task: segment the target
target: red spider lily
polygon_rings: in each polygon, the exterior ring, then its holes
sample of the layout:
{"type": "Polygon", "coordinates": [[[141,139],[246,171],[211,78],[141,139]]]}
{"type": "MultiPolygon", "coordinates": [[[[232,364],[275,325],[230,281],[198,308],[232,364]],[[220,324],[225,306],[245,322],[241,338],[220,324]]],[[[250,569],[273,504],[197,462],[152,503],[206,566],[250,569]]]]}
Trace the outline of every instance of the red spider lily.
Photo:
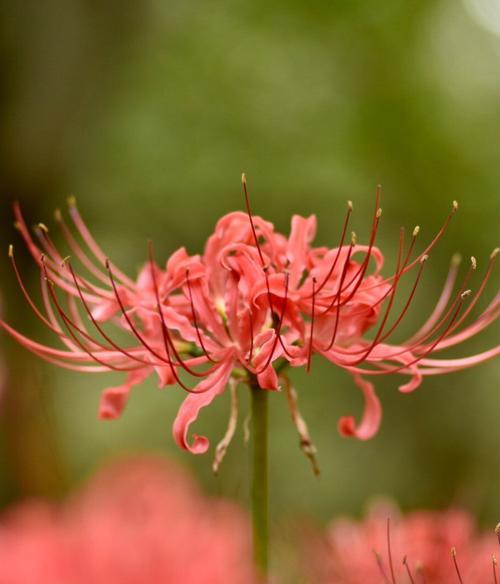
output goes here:
{"type": "Polygon", "coordinates": [[[246,516],[236,505],[226,500],[204,497],[187,474],[166,460],[144,457],[114,463],[98,473],[82,491],[72,495],[66,502],[56,505],[41,501],[33,501],[22,503],[4,513],[0,522],[0,583],[5,584],[141,584],[145,582],[168,584],[213,584],[217,582],[230,582],[236,584],[249,584],[257,582],[252,565],[250,527],[246,516]]]}
{"type": "MultiPolygon", "coordinates": [[[[285,365],[310,369],[312,354],[319,354],[349,372],[365,397],[365,412],[358,426],[350,415],[339,420],[341,434],[367,440],[375,434],[381,421],[381,406],[369,377],[393,374],[409,375],[409,381],[399,387],[404,393],[416,390],[425,375],[445,374],[479,364],[500,354],[500,346],[466,358],[436,359],[433,354],[463,342],[490,325],[499,314],[500,300],[498,294],[472,323],[467,319],[480,299],[491,276],[498,250],[494,251],[474,293],[468,287],[478,266],[474,257],[461,283],[456,287],[459,263],[455,257],[436,306],[419,330],[403,342],[391,343],[391,338],[411,308],[429,255],[445,232],[458,207],[455,201],[442,227],[421,252],[415,252],[419,226],[414,229],[408,245],[401,229],[396,265],[392,275],[382,276],[384,256],[375,244],[382,213],[378,188],[368,245],[360,245],[354,232],[346,244],[352,210],[350,201],[337,247],[313,247],[317,218],[293,216],[289,238],[275,231],[272,224],[251,213],[246,181],[243,177],[247,213],[233,212],[220,219],[202,254],[190,256],[183,247],[171,255],[164,268],[156,264],[150,244],[148,261],[135,282],[115,267],[100,249],[79,214],[74,198],[68,203],[72,229],[58,211],[55,216],[71,252],[85,270],[76,272],[72,261],[56,248],[45,225],[39,223],[33,239],[16,204],[16,225],[40,270],[44,313],[35,305],[24,285],[11,248],[9,254],[22,291],[35,314],[58,336],[66,348],[57,349],[32,341],[2,321],[3,328],[28,349],[51,363],[81,372],[126,371],[125,384],[104,391],[99,412],[102,418],[117,418],[124,407],[131,388],[156,371],[161,386],[178,383],[188,394],[173,425],[174,439],[182,447],[194,453],[205,453],[209,445],[207,437],[194,435],[191,444],[186,434],[200,411],[231,384],[249,382],[265,390],[278,390],[282,379],[288,392],[292,416],[307,455],[313,460],[314,450],[296,404],[296,395],[284,372],[285,365]],[[129,333],[133,343],[124,348],[102,326],[109,321],[129,333]],[[403,278],[415,278],[401,310],[394,309],[403,278]],[[197,381],[194,385],[185,381],[186,375],[197,381]]],[[[218,451],[217,466],[234,431],[238,402],[232,401],[230,427],[218,451]]]]}
{"type": "Polygon", "coordinates": [[[441,511],[418,511],[402,517],[386,506],[378,505],[372,509],[364,521],[358,523],[348,520],[335,520],[323,536],[311,538],[305,545],[305,569],[315,584],[364,584],[368,582],[381,582],[389,584],[498,584],[497,565],[495,555],[499,544],[488,534],[480,533],[476,530],[472,517],[467,512],[456,509],[441,511]],[[393,520],[387,519],[389,512],[393,520]]]}

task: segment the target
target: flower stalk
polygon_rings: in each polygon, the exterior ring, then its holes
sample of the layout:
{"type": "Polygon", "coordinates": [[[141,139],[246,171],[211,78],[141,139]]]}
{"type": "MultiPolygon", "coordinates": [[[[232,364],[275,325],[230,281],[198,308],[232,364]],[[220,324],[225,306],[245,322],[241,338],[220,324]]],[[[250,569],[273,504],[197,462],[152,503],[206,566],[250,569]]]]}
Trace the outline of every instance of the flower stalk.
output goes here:
{"type": "Polygon", "coordinates": [[[254,378],[250,380],[252,412],[252,458],[251,497],[254,559],[261,576],[265,578],[268,573],[269,564],[268,559],[269,525],[268,463],[268,393],[260,388],[258,381],[254,378]]]}

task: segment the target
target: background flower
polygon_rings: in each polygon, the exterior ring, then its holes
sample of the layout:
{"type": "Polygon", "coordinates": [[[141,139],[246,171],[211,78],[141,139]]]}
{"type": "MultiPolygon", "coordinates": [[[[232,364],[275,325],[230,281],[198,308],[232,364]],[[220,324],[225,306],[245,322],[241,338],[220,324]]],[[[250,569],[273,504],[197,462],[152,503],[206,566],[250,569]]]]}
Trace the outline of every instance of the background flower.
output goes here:
{"type": "Polygon", "coordinates": [[[223,500],[203,497],[187,474],[175,465],[160,458],[147,457],[115,462],[97,474],[81,492],[74,494],[63,506],[40,502],[27,502],[5,512],[0,525],[0,583],[5,584],[24,584],[34,582],[42,584],[82,584],[90,582],[98,584],[138,584],[144,582],[164,584],[181,582],[203,584],[222,582],[249,584],[254,581],[252,564],[249,526],[243,513],[234,505],[223,500]]]}
{"type": "Polygon", "coordinates": [[[487,533],[479,533],[470,514],[462,510],[454,509],[443,511],[417,511],[402,517],[388,505],[374,506],[364,521],[336,520],[328,527],[323,540],[314,538],[314,544],[308,541],[304,558],[305,568],[314,584],[359,584],[394,581],[401,584],[424,582],[428,584],[456,584],[459,580],[451,549],[456,551],[455,558],[463,581],[472,584],[483,584],[487,582],[494,582],[492,558],[499,551],[497,538],[492,529],[487,533]]]}

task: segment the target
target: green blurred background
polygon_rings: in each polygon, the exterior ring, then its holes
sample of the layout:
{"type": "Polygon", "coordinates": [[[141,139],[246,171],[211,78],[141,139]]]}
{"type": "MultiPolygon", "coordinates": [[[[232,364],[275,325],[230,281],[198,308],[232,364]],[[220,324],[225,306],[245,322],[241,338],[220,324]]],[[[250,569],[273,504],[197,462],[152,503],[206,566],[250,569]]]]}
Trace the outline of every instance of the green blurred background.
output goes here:
{"type": "MultiPolygon", "coordinates": [[[[164,1],[30,0],[4,3],[0,12],[2,83],[0,157],[1,174],[0,209],[2,249],[16,242],[21,266],[35,291],[38,275],[12,226],[11,200],[20,199],[29,221],[51,223],[52,212],[73,192],[98,241],[117,264],[133,275],[145,259],[147,238],[154,239],[159,260],[184,244],[192,254],[201,250],[217,219],[230,210],[241,209],[240,172],[248,174],[254,210],[287,232],[292,213],[318,215],[320,243],[336,243],[347,199],[355,203],[355,229],[366,242],[376,183],[384,185],[384,217],[379,243],[393,264],[400,225],[422,225],[421,246],[438,229],[456,197],[461,210],[433,257],[405,330],[410,331],[423,322],[441,288],[451,253],[475,254],[483,270],[498,233],[500,165],[500,0],[340,1],[164,1]]],[[[500,386],[498,362],[447,377],[429,377],[414,395],[397,394],[398,378],[380,379],[377,384],[385,410],[380,434],[368,444],[343,439],[335,431],[340,415],[362,412],[359,392],[345,373],[318,359],[311,374],[292,372],[303,412],[318,448],[322,476],[313,478],[289,418],[284,394],[271,396],[272,520],[278,533],[296,516],[306,515],[322,523],[339,514],[359,514],[369,498],[381,494],[395,498],[403,508],[446,506],[458,502],[471,508],[486,525],[498,522],[500,386]]],[[[117,382],[116,376],[82,376],[60,372],[17,348],[3,336],[1,340],[9,375],[2,403],[0,500],[3,505],[28,495],[60,496],[113,454],[143,450],[163,452],[191,467],[208,491],[247,501],[247,454],[241,425],[218,478],[211,476],[211,456],[191,457],[174,446],[170,428],[183,394],[177,387],[159,392],[152,380],[135,391],[121,421],[106,423],[95,419],[100,389],[117,382]]],[[[27,311],[5,258],[0,264],[3,311],[9,321],[39,339],[51,338],[27,311]]],[[[196,428],[216,442],[224,431],[229,406],[227,394],[202,414],[196,428]]],[[[449,354],[465,355],[494,345],[497,328],[449,354]]],[[[490,285],[483,307],[498,287],[498,276],[490,285]]]]}

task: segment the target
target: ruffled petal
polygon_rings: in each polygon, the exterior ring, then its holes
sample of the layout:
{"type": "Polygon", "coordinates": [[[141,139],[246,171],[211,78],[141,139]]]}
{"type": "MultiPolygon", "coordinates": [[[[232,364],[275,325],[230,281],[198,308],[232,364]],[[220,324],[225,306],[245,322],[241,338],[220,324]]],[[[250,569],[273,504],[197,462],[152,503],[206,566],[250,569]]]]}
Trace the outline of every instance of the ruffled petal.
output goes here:
{"type": "Polygon", "coordinates": [[[276,341],[276,332],[272,329],[258,335],[255,339],[256,354],[253,363],[256,370],[261,372],[257,374],[257,378],[259,385],[262,389],[271,390],[275,391],[279,389],[278,378],[277,374],[273,366],[273,362],[283,355],[283,349],[280,343],[276,341]],[[263,367],[269,360],[269,364],[262,370],[263,367]],[[272,350],[272,357],[270,357],[272,350]]]}
{"type": "Polygon", "coordinates": [[[338,429],[340,434],[345,437],[354,437],[363,440],[370,440],[377,432],[381,422],[382,414],[382,410],[380,402],[375,392],[373,384],[365,380],[359,375],[353,375],[354,381],[363,393],[365,401],[364,413],[361,421],[357,427],[353,416],[345,416],[340,419],[338,425],[338,429]]]}
{"type": "Polygon", "coordinates": [[[291,285],[294,289],[302,276],[303,272],[307,267],[310,244],[313,240],[316,234],[316,217],[313,215],[307,218],[297,215],[292,216],[291,231],[288,243],[287,256],[290,263],[290,268],[289,266],[291,285]]]}
{"type": "Polygon", "coordinates": [[[216,371],[196,386],[194,391],[201,392],[189,394],[182,404],[173,425],[173,436],[176,443],[182,448],[189,451],[194,454],[204,454],[208,449],[209,445],[209,441],[206,437],[194,434],[192,444],[189,444],[187,435],[191,424],[197,419],[200,409],[210,404],[214,398],[221,394],[224,390],[230,376],[233,365],[233,359],[231,358],[225,361],[216,371]]]}
{"type": "Polygon", "coordinates": [[[146,367],[129,373],[126,382],[122,385],[104,390],[101,397],[98,414],[98,419],[103,419],[110,420],[119,418],[127,402],[130,391],[133,387],[139,384],[147,378],[151,374],[152,369],[146,367]]]}

